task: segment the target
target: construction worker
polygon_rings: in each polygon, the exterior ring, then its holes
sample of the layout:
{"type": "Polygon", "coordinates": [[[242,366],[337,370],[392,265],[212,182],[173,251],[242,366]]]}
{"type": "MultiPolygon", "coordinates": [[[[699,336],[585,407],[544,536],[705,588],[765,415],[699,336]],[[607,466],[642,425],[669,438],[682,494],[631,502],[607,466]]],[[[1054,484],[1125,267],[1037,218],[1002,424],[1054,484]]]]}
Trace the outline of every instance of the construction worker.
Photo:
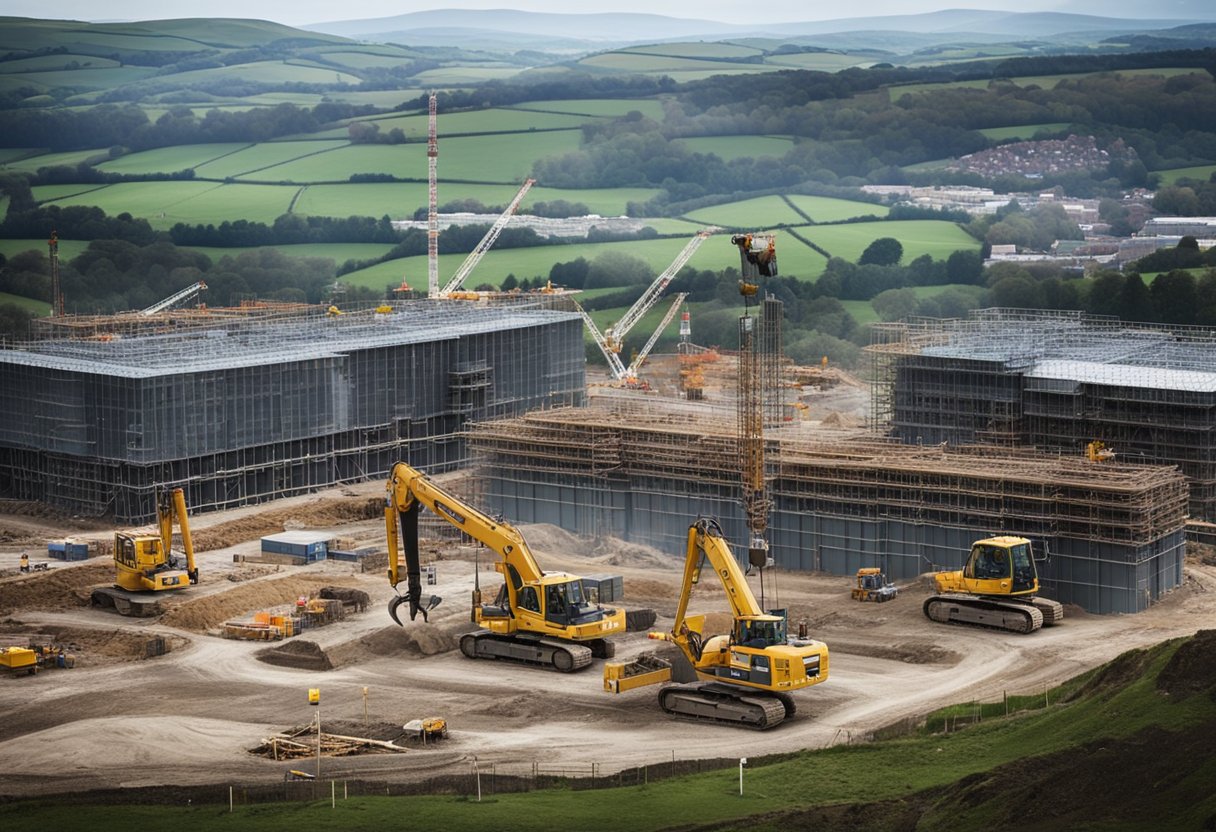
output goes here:
{"type": "Polygon", "coordinates": [[[30,571],[30,564],[28,554],[24,550],[21,554],[20,559],[19,570],[24,573],[30,571]]]}

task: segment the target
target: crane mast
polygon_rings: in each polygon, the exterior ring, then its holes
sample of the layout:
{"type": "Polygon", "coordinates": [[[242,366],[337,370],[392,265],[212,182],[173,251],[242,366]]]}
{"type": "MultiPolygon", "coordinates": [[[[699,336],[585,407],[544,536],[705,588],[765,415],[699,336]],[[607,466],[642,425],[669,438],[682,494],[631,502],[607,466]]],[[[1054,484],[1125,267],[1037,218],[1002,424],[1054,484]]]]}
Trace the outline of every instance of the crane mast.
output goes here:
{"type": "Polygon", "coordinates": [[[51,274],[51,317],[64,317],[64,306],[60,280],[57,231],[53,231],[48,242],[51,274]]]}
{"type": "Polygon", "coordinates": [[[437,171],[438,148],[437,143],[437,93],[431,92],[429,96],[428,109],[428,143],[427,147],[428,171],[428,297],[436,297],[439,291],[438,256],[437,171]]]}

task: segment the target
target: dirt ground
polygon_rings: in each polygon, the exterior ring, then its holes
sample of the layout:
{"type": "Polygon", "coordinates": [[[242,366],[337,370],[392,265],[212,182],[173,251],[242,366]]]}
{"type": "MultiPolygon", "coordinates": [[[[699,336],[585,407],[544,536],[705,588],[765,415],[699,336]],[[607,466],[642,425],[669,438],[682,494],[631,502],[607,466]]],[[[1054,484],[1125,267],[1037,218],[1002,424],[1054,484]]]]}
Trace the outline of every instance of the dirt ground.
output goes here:
{"type": "MultiPolygon", "coordinates": [[[[196,538],[208,549],[199,556],[202,583],[169,600],[159,619],[127,619],[87,605],[89,586],[113,579],[108,560],[50,564],[49,571],[22,575],[14,569],[22,548],[43,561],[46,541],[65,534],[56,517],[0,514],[0,644],[38,634],[71,646],[77,667],[0,679],[0,760],[0,797],[124,787],[281,781],[288,765],[249,753],[267,736],[320,717],[344,727],[398,725],[420,717],[443,716],[451,729],[449,740],[408,752],[324,759],[323,777],[411,781],[493,765],[500,774],[525,774],[533,766],[602,772],[678,759],[754,756],[863,740],[870,731],[953,702],[1036,692],[1132,649],[1211,627],[1216,620],[1216,566],[1195,557],[1187,564],[1185,584],[1139,615],[1093,616],[1070,607],[1063,625],[1024,636],[934,624],[919,611],[928,588],[910,584],[889,604],[863,604],[849,599],[849,578],[780,572],[766,577],[766,607],[787,606],[793,630],[801,620],[831,649],[829,680],[797,694],[798,715],[768,733],[671,720],[658,710],[653,687],[615,696],[601,691],[601,663],[571,675],[463,658],[456,647],[457,635],[471,629],[469,608],[477,550],[457,546],[427,547],[438,552],[436,593],[445,599],[426,622],[394,626],[385,610],[392,592],[379,570],[364,575],[355,564],[330,561],[299,567],[233,562],[258,550],[257,536],[288,528],[323,528],[358,546],[383,546],[383,523],[369,518],[383,485],[372,483],[191,519],[196,538]],[[281,643],[238,641],[219,637],[221,624],[328,586],[359,588],[372,596],[368,609],[281,643]],[[170,647],[164,656],[143,659],[146,643],[161,636],[170,647]],[[308,689],[320,688],[320,707],[308,705],[308,689]]],[[[626,608],[653,608],[660,614],[655,630],[671,624],[679,581],[679,554],[613,540],[583,540],[551,526],[524,526],[524,533],[545,570],[623,575],[626,608]]],[[[697,590],[692,611],[727,610],[719,588],[707,581],[697,590]]],[[[618,659],[655,648],[644,633],[630,633],[618,640],[618,659]]],[[[477,558],[483,591],[491,596],[499,581],[484,552],[477,558]]],[[[112,530],[74,527],[77,539],[105,539],[112,530]]]]}

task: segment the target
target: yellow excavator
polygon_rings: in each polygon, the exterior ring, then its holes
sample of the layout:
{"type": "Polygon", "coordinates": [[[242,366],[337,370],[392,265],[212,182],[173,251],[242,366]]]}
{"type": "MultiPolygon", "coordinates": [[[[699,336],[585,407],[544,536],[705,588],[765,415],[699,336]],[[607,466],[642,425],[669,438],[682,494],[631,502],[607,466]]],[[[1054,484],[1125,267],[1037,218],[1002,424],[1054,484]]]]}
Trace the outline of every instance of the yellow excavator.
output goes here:
{"type": "Polygon", "coordinates": [[[1014,536],[997,536],[974,542],[963,570],[937,572],[934,576],[936,593],[924,601],[923,612],[929,619],[943,623],[961,623],[1029,634],[1042,627],[1055,625],[1063,619],[1063,607],[1060,602],[1037,596],[1039,583],[1032,542],[1026,538],[1014,536]]]}
{"type": "Polygon", "coordinates": [[[482,628],[460,637],[460,650],[469,658],[499,659],[571,672],[589,666],[594,658],[611,658],[615,653],[613,643],[606,638],[625,632],[625,611],[590,603],[583,591],[581,576],[541,570],[519,530],[501,520],[489,517],[433,483],[421,472],[400,461],[393,467],[387,485],[385,516],[389,558],[388,579],[398,594],[390,601],[389,614],[401,626],[397,608],[407,604],[411,620],[421,613],[423,618],[441,602],[436,596],[423,596],[418,540],[418,508],[424,506],[499,556],[493,567],[505,578],[493,603],[482,604],[479,578],[473,593],[472,620],[482,628]],[[404,595],[397,588],[401,578],[400,549],[404,547],[407,587],[404,595]]]}
{"type": "Polygon", "coordinates": [[[785,614],[767,614],[760,608],[716,520],[701,517],[689,527],[680,601],[670,633],[651,633],[649,638],[669,641],[680,650],[674,663],[649,653],[632,662],[608,662],[604,669],[604,689],[613,694],[652,684],[663,684],[658,693],[660,707],[672,716],[712,721],[757,729],[771,729],[796,712],[792,692],[827,680],[829,666],[828,646],[816,640],[788,638],[785,614]],[[688,615],[689,598],[706,561],[717,575],[733,611],[733,629],[728,634],[708,635],[704,632],[706,614],[688,615]]]}
{"type": "Polygon", "coordinates": [[[156,534],[122,531],[115,532],[113,557],[116,569],[115,586],[94,588],[91,596],[93,605],[114,608],[122,615],[149,616],[159,612],[158,593],[179,590],[198,584],[199,575],[195,560],[184,494],[181,488],[160,491],[157,496],[158,529],[156,534]],[[181,535],[184,563],[172,549],[173,527],[175,518],[181,535]]]}

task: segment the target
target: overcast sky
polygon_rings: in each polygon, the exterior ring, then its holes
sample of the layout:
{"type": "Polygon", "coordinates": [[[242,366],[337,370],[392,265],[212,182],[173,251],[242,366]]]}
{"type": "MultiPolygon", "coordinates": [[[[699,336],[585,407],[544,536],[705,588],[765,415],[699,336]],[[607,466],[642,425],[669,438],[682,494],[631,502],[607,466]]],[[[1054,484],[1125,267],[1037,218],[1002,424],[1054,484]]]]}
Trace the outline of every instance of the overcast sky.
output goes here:
{"type": "Polygon", "coordinates": [[[773,0],[760,4],[739,2],[735,0],[612,0],[593,4],[554,0],[348,0],[339,4],[328,0],[210,0],[204,3],[173,0],[91,0],[0,0],[0,15],[88,20],[139,20],[205,16],[267,19],[291,25],[388,16],[433,9],[467,9],[510,8],[542,12],[582,13],[611,11],[643,12],[727,22],[777,22],[918,13],[946,8],[1004,9],[1014,11],[1063,11],[1115,16],[1166,18],[1212,18],[1208,0],[1158,0],[1154,2],[1131,2],[1127,0],[901,0],[858,0],[848,3],[811,3],[806,0],[773,0]]]}

